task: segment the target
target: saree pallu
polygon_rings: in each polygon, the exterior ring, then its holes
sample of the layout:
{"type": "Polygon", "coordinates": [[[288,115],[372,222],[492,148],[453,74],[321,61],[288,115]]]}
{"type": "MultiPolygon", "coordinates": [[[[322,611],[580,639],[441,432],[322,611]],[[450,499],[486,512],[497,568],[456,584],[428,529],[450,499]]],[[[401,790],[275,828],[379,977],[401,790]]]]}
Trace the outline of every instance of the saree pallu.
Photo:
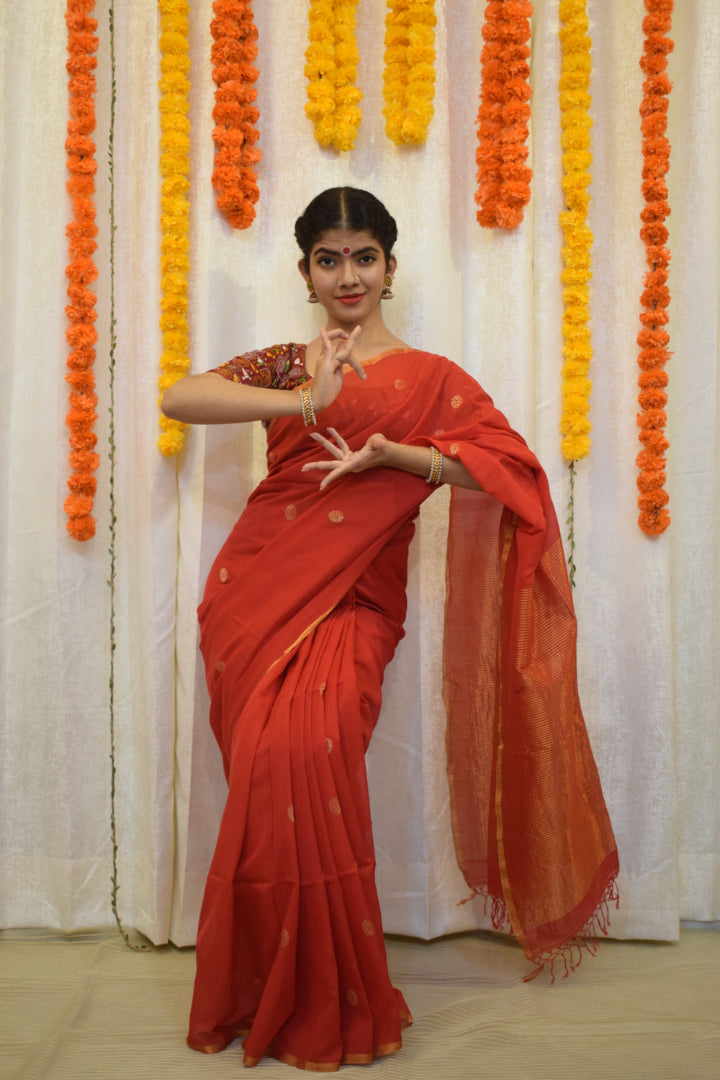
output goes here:
{"type": "MultiPolygon", "coordinates": [[[[325,1071],[397,1050],[411,1013],[389,980],[374,875],[375,866],[364,756],[379,711],[383,673],[403,632],[407,551],[420,505],[433,489],[420,477],[382,467],[343,477],[320,492],[318,474],[301,472],[304,463],[326,457],[298,417],[272,421],[268,429],[268,475],[255,492],[211,569],[199,615],[211,704],[211,724],[221,749],[230,790],[206,887],[198,935],[196,981],[188,1042],[210,1053],[243,1034],[246,1065],[267,1053],[296,1066],[325,1071]]],[[[472,891],[487,894],[531,959],[540,965],[568,948],[602,911],[617,873],[617,852],[580,709],[575,680],[575,623],[559,533],[545,478],[536,459],[474,380],[444,357],[408,350],[386,354],[365,365],[366,381],[348,368],[342,393],[320,416],[320,428],[335,427],[355,449],[376,431],[395,441],[430,446],[462,461],[483,491],[454,490],[451,498],[444,664],[449,779],[458,862],[472,891]]]]}

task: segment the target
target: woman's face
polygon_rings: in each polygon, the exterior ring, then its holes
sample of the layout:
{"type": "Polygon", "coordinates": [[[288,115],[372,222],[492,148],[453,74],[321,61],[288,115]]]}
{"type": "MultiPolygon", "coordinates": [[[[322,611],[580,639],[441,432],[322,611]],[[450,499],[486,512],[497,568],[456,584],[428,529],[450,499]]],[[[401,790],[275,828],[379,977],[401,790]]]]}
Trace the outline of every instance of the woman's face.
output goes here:
{"type": "Polygon", "coordinates": [[[312,248],[307,267],[301,260],[300,269],[304,277],[311,280],[319,301],[325,308],[330,319],[339,323],[359,323],[378,307],[386,273],[393,274],[395,267],[395,258],[391,256],[387,263],[381,246],[370,232],[352,230],[340,227],[325,231],[312,248]]]}

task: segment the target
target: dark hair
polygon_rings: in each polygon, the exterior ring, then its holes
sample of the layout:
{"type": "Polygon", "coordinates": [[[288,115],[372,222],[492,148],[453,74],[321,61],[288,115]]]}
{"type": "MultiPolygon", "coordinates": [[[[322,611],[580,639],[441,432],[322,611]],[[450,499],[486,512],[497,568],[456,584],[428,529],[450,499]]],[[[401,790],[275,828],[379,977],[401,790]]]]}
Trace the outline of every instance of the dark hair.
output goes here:
{"type": "Polygon", "coordinates": [[[382,247],[387,262],[397,237],[397,224],[380,200],[369,192],[351,187],[336,187],[325,190],[313,199],[295,223],[295,237],[302,251],[306,267],[309,263],[310,252],[322,233],[334,228],[344,227],[356,231],[368,231],[382,247]]]}

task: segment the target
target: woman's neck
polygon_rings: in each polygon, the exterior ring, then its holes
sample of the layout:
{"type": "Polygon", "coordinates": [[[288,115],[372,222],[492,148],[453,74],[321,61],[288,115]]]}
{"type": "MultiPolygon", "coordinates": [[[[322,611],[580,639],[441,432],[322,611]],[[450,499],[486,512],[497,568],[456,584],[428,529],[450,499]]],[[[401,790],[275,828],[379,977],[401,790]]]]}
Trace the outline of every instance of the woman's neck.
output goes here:
{"type": "MultiPolygon", "coordinates": [[[[370,359],[378,354],[394,347],[407,347],[404,342],[389,330],[381,317],[374,319],[369,319],[362,323],[362,331],[353,352],[357,359],[361,361],[370,359]]],[[[341,324],[333,320],[328,320],[327,330],[342,329],[349,333],[357,324],[341,324]]],[[[315,347],[319,349],[320,343],[318,337],[308,348],[315,347]]]]}

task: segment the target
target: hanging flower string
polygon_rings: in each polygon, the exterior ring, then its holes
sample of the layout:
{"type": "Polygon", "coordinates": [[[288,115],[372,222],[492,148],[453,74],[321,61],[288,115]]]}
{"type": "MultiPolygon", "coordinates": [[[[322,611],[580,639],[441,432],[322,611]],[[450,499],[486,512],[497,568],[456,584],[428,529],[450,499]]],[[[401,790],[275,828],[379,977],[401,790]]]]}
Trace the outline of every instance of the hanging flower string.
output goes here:
{"type": "Polygon", "coordinates": [[[522,220],[524,206],[529,202],[532,171],[528,165],[528,124],[530,113],[529,55],[530,20],[534,6],[527,0],[488,0],[482,32],[484,43],[481,55],[481,87],[478,120],[478,148],[476,153],[478,187],[474,198],[479,206],[476,219],[484,227],[515,228],[522,220]]]}
{"type": "Polygon", "coordinates": [[[306,114],[313,123],[315,139],[323,146],[332,146],[341,152],[352,149],[361,118],[360,102],[363,95],[356,85],[359,56],[355,39],[355,25],[357,0],[311,0],[309,12],[309,45],[306,51],[305,75],[308,80],[306,114]]]}
{"type": "Polygon", "coordinates": [[[589,304],[593,234],[587,224],[591,164],[590,133],[592,122],[589,112],[591,101],[589,90],[591,67],[590,44],[585,0],[560,0],[559,12],[563,25],[560,31],[562,64],[559,88],[562,136],[563,189],[566,207],[559,217],[564,237],[562,278],[564,306],[562,327],[563,341],[561,444],[564,457],[572,463],[589,455],[591,426],[589,418],[591,386],[588,376],[592,355],[589,304]]]}
{"type": "Polygon", "coordinates": [[[433,104],[435,84],[435,31],[436,19],[433,0],[388,0],[385,40],[385,64],[383,90],[385,104],[383,111],[386,121],[386,135],[396,144],[420,144],[425,141],[434,112],[433,104]]]}
{"type": "Polygon", "coordinates": [[[95,109],[94,105],[97,38],[97,21],[92,15],[95,0],[68,0],[66,11],[69,88],[69,112],[66,143],[68,178],[67,188],[72,200],[72,220],[66,228],[70,261],[66,271],[69,303],[65,309],[69,324],[66,330],[66,339],[71,350],[68,355],[66,379],[70,387],[66,423],[69,429],[69,493],[63,506],[68,517],[66,528],[73,539],[84,541],[94,536],[96,522],[91,513],[97,484],[95,475],[100,457],[95,451],[97,437],[94,428],[97,400],[93,367],[96,354],[96,297],[90,286],[99,276],[93,257],[97,247],[96,207],[94,202],[96,162],[94,141],[91,136],[95,129],[95,109]]]}
{"type": "Polygon", "coordinates": [[[671,83],[666,72],[668,54],[674,49],[674,42],[666,36],[671,29],[673,0],[645,0],[646,16],[643,22],[645,38],[641,67],[645,75],[641,113],[643,168],[642,191],[646,205],[641,212],[642,225],[640,235],[645,245],[646,261],[649,268],[645,276],[640,319],[642,326],[637,339],[639,347],[639,403],[641,411],[638,415],[639,438],[643,446],[636,460],[639,470],[638,485],[639,526],[647,535],[655,536],[666,530],[671,521],[667,506],[669,498],[664,486],[666,479],[666,452],[669,446],[665,433],[668,376],[664,368],[669,356],[668,312],[670,295],[667,283],[671,255],[667,244],[669,233],[664,221],[670,213],[666,177],[670,160],[670,144],[666,135],[668,102],[671,83]]]}
{"type": "Polygon", "coordinates": [[[216,85],[213,119],[216,125],[212,134],[216,149],[212,177],[218,207],[233,228],[246,229],[256,217],[254,207],[259,195],[257,176],[254,167],[263,155],[255,146],[259,133],[255,126],[260,113],[254,103],[258,95],[254,85],[259,74],[253,63],[257,55],[257,30],[254,24],[250,0],[214,0],[213,11],[216,17],[211,21],[213,78],[216,85]]]}
{"type": "MultiPolygon", "coordinates": [[[[161,244],[161,317],[162,345],[160,387],[161,393],[186,374],[190,367],[188,322],[189,224],[189,122],[187,118],[189,85],[188,26],[188,0],[158,0],[160,24],[161,76],[159,83],[161,93],[160,102],[161,244]]],[[[178,454],[183,446],[186,425],[160,415],[162,433],[157,441],[161,452],[168,456],[178,454]]]]}

